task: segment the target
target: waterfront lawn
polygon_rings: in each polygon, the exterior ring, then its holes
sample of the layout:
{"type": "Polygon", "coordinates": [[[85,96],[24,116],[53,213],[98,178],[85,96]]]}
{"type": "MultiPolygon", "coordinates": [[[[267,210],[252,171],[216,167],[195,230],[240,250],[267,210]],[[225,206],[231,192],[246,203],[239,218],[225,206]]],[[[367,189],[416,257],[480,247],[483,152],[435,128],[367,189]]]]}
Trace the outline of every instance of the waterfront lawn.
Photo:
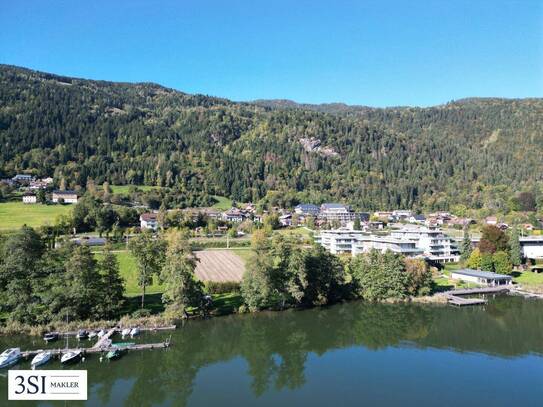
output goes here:
{"type": "Polygon", "coordinates": [[[524,285],[529,286],[537,286],[539,285],[543,286],[543,273],[535,273],[531,271],[525,271],[520,273],[514,273],[514,282],[524,285]]]}
{"type": "Polygon", "coordinates": [[[240,293],[224,293],[222,294],[217,294],[213,295],[213,301],[214,309],[213,313],[217,315],[223,315],[230,314],[236,312],[243,302],[242,298],[240,293]]]}
{"type": "Polygon", "coordinates": [[[214,195],[213,198],[214,198],[218,201],[211,207],[218,210],[227,210],[231,208],[233,203],[231,199],[222,196],[214,195]]]}
{"type": "Polygon", "coordinates": [[[72,209],[72,205],[62,205],[24,204],[21,202],[5,202],[0,204],[0,230],[8,230],[17,229],[25,225],[32,227],[38,227],[48,224],[53,225],[57,217],[64,214],[69,214],[72,209]]]}
{"type": "MultiPolygon", "coordinates": [[[[141,295],[141,287],[138,286],[138,273],[135,259],[128,250],[114,252],[117,258],[119,265],[121,275],[125,282],[125,295],[128,297],[137,296],[141,295]]],[[[161,294],[163,291],[163,287],[158,282],[156,275],[153,279],[153,284],[146,287],[146,294],[161,294]]],[[[95,258],[100,259],[102,255],[100,252],[95,252],[95,258]]]]}

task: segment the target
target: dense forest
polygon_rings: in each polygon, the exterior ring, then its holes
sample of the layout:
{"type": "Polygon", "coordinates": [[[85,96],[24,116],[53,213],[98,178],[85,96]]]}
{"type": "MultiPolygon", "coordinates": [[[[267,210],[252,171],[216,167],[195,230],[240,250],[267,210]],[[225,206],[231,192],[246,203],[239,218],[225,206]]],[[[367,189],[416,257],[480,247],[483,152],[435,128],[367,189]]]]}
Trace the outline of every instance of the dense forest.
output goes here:
{"type": "Polygon", "coordinates": [[[430,108],[375,108],[341,105],[300,105],[287,101],[259,101],[252,103],[237,103],[214,97],[187,94],[150,83],[128,84],[70,78],[0,64],[0,179],[24,171],[40,176],[54,176],[57,182],[64,178],[68,187],[85,186],[89,177],[98,184],[142,184],[172,187],[181,193],[225,195],[238,201],[272,200],[278,204],[291,205],[301,201],[322,202],[326,200],[350,202],[360,209],[412,208],[429,210],[448,209],[461,205],[507,212],[511,197],[523,191],[534,193],[540,210],[543,206],[543,99],[508,100],[504,99],[465,99],[430,108]]]}

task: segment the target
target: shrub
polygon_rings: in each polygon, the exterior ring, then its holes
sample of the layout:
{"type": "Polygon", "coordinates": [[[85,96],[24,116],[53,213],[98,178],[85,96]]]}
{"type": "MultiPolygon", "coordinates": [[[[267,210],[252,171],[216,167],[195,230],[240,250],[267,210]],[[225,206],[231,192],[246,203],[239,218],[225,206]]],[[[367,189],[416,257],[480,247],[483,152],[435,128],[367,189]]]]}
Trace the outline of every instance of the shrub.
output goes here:
{"type": "Polygon", "coordinates": [[[235,281],[219,282],[211,281],[207,281],[209,282],[205,282],[205,287],[206,291],[210,294],[221,294],[235,292],[240,292],[240,283],[235,281]]]}
{"type": "Polygon", "coordinates": [[[145,309],[145,308],[143,309],[139,309],[133,312],[132,315],[133,318],[142,318],[149,317],[151,316],[151,312],[149,309],[145,309]]]}

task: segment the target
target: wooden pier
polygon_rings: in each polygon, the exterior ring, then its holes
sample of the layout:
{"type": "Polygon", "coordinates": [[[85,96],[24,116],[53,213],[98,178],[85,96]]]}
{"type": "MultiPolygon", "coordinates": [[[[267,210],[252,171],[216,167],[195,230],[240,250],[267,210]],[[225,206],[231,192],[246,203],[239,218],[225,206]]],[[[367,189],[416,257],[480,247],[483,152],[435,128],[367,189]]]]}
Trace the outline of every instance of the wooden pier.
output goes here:
{"type": "Polygon", "coordinates": [[[111,346],[112,340],[109,338],[115,333],[116,329],[115,328],[111,328],[111,329],[107,331],[107,333],[102,336],[96,343],[92,348],[99,348],[97,349],[107,348],[111,346]]]}
{"type": "MultiPolygon", "coordinates": [[[[119,349],[119,347],[111,345],[107,347],[99,347],[77,348],[68,349],[64,348],[52,349],[46,349],[49,351],[55,356],[59,356],[65,353],[78,350],[82,351],[84,355],[88,354],[106,352],[116,349],[119,349]]],[[[161,343],[139,344],[124,346],[123,345],[122,349],[134,350],[140,350],[163,349],[170,347],[170,342],[159,342],[161,343]]],[[[39,353],[45,351],[42,349],[38,350],[21,351],[22,358],[27,358],[35,356],[39,353]]]]}
{"type": "Polygon", "coordinates": [[[478,298],[469,298],[459,297],[462,295],[490,294],[502,293],[509,292],[512,288],[508,286],[494,286],[492,287],[483,287],[463,289],[457,289],[448,291],[444,293],[447,299],[449,304],[458,306],[479,305],[485,304],[487,302],[486,299],[478,298]]]}
{"type": "Polygon", "coordinates": [[[465,298],[452,295],[447,295],[448,303],[452,305],[460,306],[475,305],[479,305],[487,303],[485,299],[473,298],[465,298]]]}
{"type": "MultiPolygon", "coordinates": [[[[85,354],[107,352],[115,349],[119,349],[119,346],[114,346],[111,337],[116,333],[121,333],[123,328],[117,327],[113,327],[108,330],[92,347],[65,348],[30,350],[20,352],[23,358],[27,358],[32,357],[45,350],[50,351],[55,356],[59,356],[67,352],[80,350],[85,354]]],[[[164,349],[170,347],[170,342],[169,340],[165,342],[140,344],[134,344],[122,346],[123,349],[134,350],[164,349]]],[[[140,331],[159,331],[176,329],[176,325],[169,325],[171,326],[151,327],[140,328],[140,331]]],[[[72,331],[59,334],[63,336],[71,335],[72,331]]]]}
{"type": "Polygon", "coordinates": [[[466,295],[483,294],[502,293],[510,291],[512,288],[512,286],[493,286],[489,287],[482,287],[462,289],[455,289],[446,292],[443,294],[456,296],[457,295],[466,295]]]}

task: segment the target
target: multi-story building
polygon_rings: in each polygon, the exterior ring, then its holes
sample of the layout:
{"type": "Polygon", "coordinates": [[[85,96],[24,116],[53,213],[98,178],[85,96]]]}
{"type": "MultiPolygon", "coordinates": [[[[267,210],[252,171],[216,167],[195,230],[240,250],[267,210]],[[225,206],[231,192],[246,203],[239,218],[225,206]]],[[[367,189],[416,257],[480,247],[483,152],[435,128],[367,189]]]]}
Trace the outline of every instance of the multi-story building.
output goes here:
{"type": "Polygon", "coordinates": [[[422,250],[424,254],[428,259],[439,262],[454,262],[459,260],[459,251],[455,240],[445,234],[438,228],[418,227],[412,227],[393,231],[391,232],[391,236],[397,238],[405,240],[410,240],[416,242],[416,247],[422,250]]]}
{"type": "Polygon", "coordinates": [[[316,216],[320,213],[320,208],[316,205],[312,204],[298,204],[294,209],[295,213],[299,215],[304,215],[309,216],[307,215],[316,216]]]}
{"type": "Polygon", "coordinates": [[[366,236],[362,236],[355,246],[354,245],[353,255],[368,252],[373,249],[383,252],[389,251],[406,256],[418,256],[423,254],[423,250],[417,247],[415,241],[411,240],[397,238],[390,236],[384,236],[368,235],[366,236]]]}
{"type": "Polygon", "coordinates": [[[323,230],[320,234],[315,236],[315,242],[321,245],[333,254],[352,254],[355,247],[363,236],[363,231],[357,231],[344,228],[333,230],[323,230]]]}

